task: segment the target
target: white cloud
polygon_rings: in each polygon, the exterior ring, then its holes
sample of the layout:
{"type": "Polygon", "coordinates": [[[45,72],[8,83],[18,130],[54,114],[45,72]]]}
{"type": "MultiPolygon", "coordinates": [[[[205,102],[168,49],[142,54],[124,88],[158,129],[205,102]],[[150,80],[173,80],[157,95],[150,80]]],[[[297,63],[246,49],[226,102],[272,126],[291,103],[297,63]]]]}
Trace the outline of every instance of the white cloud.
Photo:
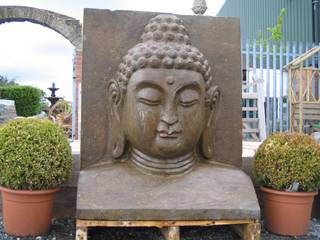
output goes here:
{"type": "Polygon", "coordinates": [[[74,47],[65,39],[60,35],[54,31],[36,24],[26,23],[9,23],[0,25],[0,74],[6,75],[10,78],[15,78],[19,84],[36,86],[48,92],[47,89],[54,81],[60,89],[57,93],[60,96],[64,96],[67,100],[72,101],[73,60],[74,47]]]}
{"type": "MultiPolygon", "coordinates": [[[[54,31],[36,24],[26,22],[22,23],[12,23],[0,24],[0,73],[8,76],[16,78],[18,83],[33,85],[45,90],[55,81],[60,90],[56,94],[60,96],[65,96],[68,100],[72,100],[73,57],[74,47],[65,39],[60,35],[54,31]]],[[[0,0],[0,5],[15,5],[35,7],[54,11],[82,20],[83,8],[98,8],[116,10],[132,10],[162,12],[190,15],[193,15],[192,9],[193,0],[67,0],[0,0]]],[[[208,9],[205,15],[215,15],[223,4],[225,0],[207,0],[208,9]]]]}

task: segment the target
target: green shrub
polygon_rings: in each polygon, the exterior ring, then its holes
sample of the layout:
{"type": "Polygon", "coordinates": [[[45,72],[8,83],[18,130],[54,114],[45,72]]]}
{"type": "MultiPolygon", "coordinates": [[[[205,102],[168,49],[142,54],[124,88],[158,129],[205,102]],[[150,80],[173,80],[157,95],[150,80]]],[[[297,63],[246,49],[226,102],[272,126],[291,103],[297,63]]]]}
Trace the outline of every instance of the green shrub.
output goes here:
{"type": "Polygon", "coordinates": [[[308,192],[311,191],[316,191],[320,186],[320,145],[315,142],[312,138],[306,135],[294,133],[275,133],[268,137],[259,147],[254,157],[254,172],[257,179],[262,185],[281,191],[284,191],[290,188],[293,183],[299,183],[299,187],[298,191],[308,192]]]}
{"type": "Polygon", "coordinates": [[[48,120],[44,120],[29,118],[23,118],[10,121],[0,127],[0,185],[11,189],[28,190],[42,190],[55,188],[65,181],[70,174],[72,162],[71,148],[69,143],[62,130],[55,124],[48,120]]]}
{"type": "Polygon", "coordinates": [[[13,100],[15,101],[15,104],[17,115],[20,116],[26,117],[36,115],[40,113],[41,109],[41,100],[43,93],[43,91],[37,88],[29,86],[7,86],[3,87],[0,87],[0,98],[4,99],[13,100]]]}

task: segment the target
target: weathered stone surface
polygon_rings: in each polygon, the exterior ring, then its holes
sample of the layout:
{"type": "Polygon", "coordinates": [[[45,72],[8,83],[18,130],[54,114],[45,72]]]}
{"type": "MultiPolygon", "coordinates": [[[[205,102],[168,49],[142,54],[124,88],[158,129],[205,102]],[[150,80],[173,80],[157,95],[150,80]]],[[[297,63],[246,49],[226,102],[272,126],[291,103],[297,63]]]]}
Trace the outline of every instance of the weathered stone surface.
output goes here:
{"type": "Polygon", "coordinates": [[[13,100],[8,100],[0,99],[0,124],[2,124],[11,119],[13,119],[18,116],[16,115],[15,105],[13,100]]]}
{"type": "Polygon", "coordinates": [[[255,192],[249,177],[241,171],[235,168],[222,166],[219,164],[207,164],[199,162],[192,171],[187,174],[180,176],[158,176],[143,174],[135,167],[130,163],[105,164],[105,165],[81,171],[78,189],[77,204],[77,218],[84,219],[125,220],[204,220],[208,219],[212,220],[219,219],[258,219],[260,216],[260,211],[255,192]]]}
{"type": "MultiPolygon", "coordinates": [[[[140,42],[140,37],[145,26],[151,18],[157,15],[157,13],[134,12],[85,9],[84,18],[84,39],[83,66],[82,113],[81,168],[84,169],[96,163],[111,161],[110,125],[107,116],[110,111],[107,99],[107,85],[110,79],[114,78],[118,66],[123,56],[127,53],[128,49],[140,42]]],[[[240,37],[238,20],[230,18],[220,18],[185,16],[179,16],[183,21],[190,34],[191,43],[201,51],[207,58],[214,74],[214,83],[220,87],[222,95],[219,104],[219,111],[214,138],[214,160],[241,167],[241,144],[242,136],[241,113],[240,46],[239,41],[240,37]]]]}
{"type": "Polygon", "coordinates": [[[59,33],[67,39],[76,47],[81,50],[81,25],[79,20],[54,12],[46,10],[36,8],[20,6],[0,6],[0,24],[7,22],[28,21],[42,25],[51,29],[59,33]]]}

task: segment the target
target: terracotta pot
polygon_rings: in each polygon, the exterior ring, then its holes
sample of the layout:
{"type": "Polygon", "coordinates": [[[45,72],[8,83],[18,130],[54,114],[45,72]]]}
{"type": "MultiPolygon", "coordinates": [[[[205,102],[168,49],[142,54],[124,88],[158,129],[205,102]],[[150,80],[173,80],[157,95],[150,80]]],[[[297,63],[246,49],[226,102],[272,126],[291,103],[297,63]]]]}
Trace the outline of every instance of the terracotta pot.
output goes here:
{"type": "Polygon", "coordinates": [[[0,187],[2,194],[3,216],[4,226],[5,232],[11,235],[20,236],[35,236],[42,235],[46,234],[49,230],[51,224],[54,195],[59,189],[55,189],[39,191],[15,190],[7,189],[9,188],[0,187]]]}
{"type": "Polygon", "coordinates": [[[261,190],[263,194],[264,214],[267,228],[270,232],[275,233],[280,235],[297,236],[305,235],[308,232],[309,224],[314,196],[317,195],[317,192],[286,192],[274,190],[269,188],[261,187],[261,190]]]}

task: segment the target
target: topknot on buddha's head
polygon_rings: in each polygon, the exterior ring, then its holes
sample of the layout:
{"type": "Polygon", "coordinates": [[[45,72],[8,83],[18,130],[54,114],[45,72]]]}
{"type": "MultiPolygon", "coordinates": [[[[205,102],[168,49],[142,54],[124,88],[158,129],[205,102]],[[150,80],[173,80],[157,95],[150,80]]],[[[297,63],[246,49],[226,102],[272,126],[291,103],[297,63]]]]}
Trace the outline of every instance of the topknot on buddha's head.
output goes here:
{"type": "Polygon", "coordinates": [[[163,14],[155,17],[150,20],[148,24],[145,28],[145,32],[143,33],[142,38],[143,42],[150,41],[168,42],[184,44],[188,45],[190,44],[190,40],[187,29],[183,25],[183,21],[174,15],[163,14]]]}
{"type": "Polygon", "coordinates": [[[127,54],[123,57],[118,70],[116,80],[121,88],[125,91],[129,80],[134,72],[140,69],[147,68],[183,69],[188,70],[192,70],[200,73],[205,80],[207,89],[212,85],[212,78],[211,69],[204,55],[195,47],[191,45],[188,31],[183,25],[183,21],[174,15],[162,14],[151,19],[145,27],[144,32],[142,35],[142,42],[130,49],[127,54]]]}

